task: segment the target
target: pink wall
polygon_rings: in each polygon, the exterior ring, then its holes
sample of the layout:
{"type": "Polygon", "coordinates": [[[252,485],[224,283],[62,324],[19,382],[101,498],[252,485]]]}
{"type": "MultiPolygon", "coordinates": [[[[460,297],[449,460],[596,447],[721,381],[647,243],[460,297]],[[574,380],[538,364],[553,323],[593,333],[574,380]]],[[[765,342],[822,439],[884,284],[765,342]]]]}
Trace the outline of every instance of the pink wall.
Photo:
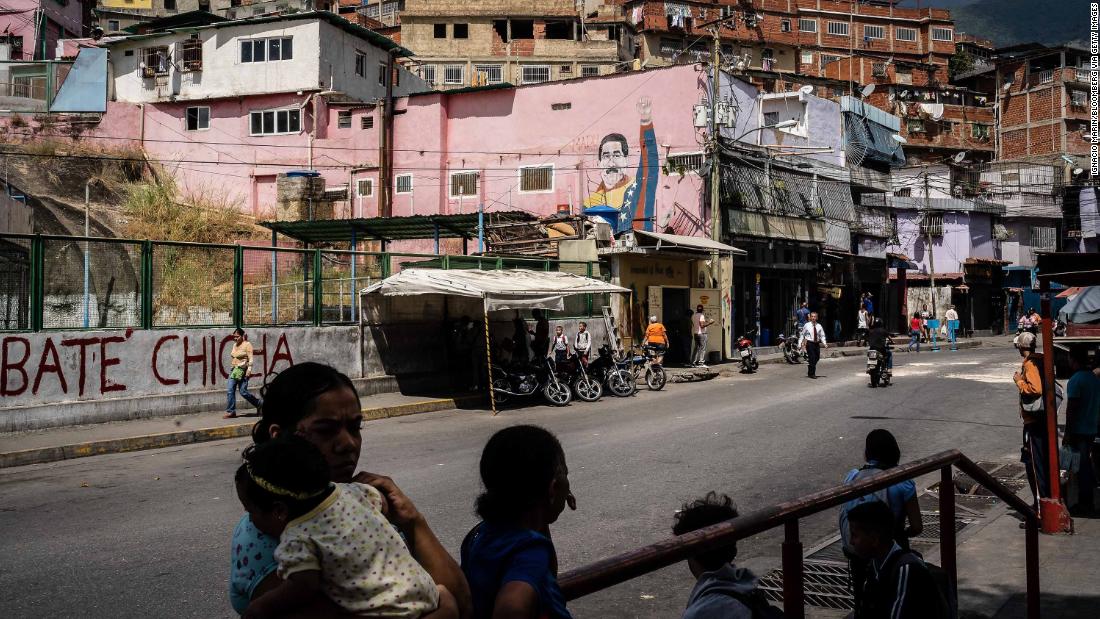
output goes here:
{"type": "Polygon", "coordinates": [[[46,41],[44,58],[52,60],[55,56],[56,43],[59,38],[83,37],[82,4],[81,0],[70,0],[67,4],[63,5],[53,0],[9,0],[4,3],[5,13],[0,16],[0,33],[23,36],[23,58],[12,58],[20,60],[33,59],[36,48],[41,40],[41,33],[36,37],[36,26],[39,22],[39,9],[45,11],[46,23],[46,41]]]}

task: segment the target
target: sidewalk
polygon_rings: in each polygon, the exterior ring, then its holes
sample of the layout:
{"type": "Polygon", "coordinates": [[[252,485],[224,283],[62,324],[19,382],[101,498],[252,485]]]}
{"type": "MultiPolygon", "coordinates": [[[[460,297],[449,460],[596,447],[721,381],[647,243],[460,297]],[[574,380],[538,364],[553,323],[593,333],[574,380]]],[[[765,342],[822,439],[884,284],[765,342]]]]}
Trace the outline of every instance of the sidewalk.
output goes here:
{"type": "MultiPolygon", "coordinates": [[[[257,417],[223,419],[220,412],[204,413],[55,428],[28,432],[0,433],[0,468],[43,463],[90,456],[143,450],[248,436],[257,417]]],[[[440,397],[410,396],[397,393],[385,393],[362,397],[364,419],[371,420],[454,408],[480,401],[480,397],[440,397]]]]}
{"type": "MultiPolygon", "coordinates": [[[[861,356],[866,355],[867,346],[857,346],[855,341],[846,341],[838,345],[831,345],[822,351],[821,359],[861,356]]],[[[957,341],[957,350],[964,350],[982,347],[988,347],[1011,346],[1011,337],[998,336],[985,338],[972,338],[957,341]]],[[[786,363],[784,356],[776,346],[754,347],[758,361],[762,365],[767,364],[786,363]]],[[[726,362],[709,366],[723,376],[732,376],[740,373],[740,361],[732,360],[726,362]]],[[[927,343],[922,345],[922,352],[930,352],[931,354],[948,353],[952,352],[948,344],[939,342],[939,352],[931,353],[931,345],[927,343]]],[[[908,342],[908,338],[896,337],[892,339],[895,352],[902,350],[908,342]]],[[[668,366],[667,370],[672,371],[678,368],[668,366]]],[[[804,360],[799,364],[805,364],[804,360]]]]}

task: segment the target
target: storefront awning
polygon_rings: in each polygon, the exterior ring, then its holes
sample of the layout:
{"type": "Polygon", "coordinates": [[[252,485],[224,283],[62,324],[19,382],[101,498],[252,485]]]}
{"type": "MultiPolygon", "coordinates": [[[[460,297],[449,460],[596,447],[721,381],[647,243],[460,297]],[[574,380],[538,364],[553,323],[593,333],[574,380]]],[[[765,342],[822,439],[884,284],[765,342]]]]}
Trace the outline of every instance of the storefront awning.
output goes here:
{"type": "Polygon", "coordinates": [[[639,247],[651,247],[655,249],[674,249],[709,253],[716,252],[737,255],[747,255],[745,251],[737,248],[708,238],[635,230],[633,234],[639,247]]]}
{"type": "Polygon", "coordinates": [[[563,272],[525,270],[521,269],[488,271],[468,270],[407,269],[363,290],[362,296],[409,297],[424,295],[443,295],[483,299],[486,311],[539,308],[561,311],[564,307],[563,297],[571,295],[597,293],[630,293],[629,289],[595,279],[563,272]]]}

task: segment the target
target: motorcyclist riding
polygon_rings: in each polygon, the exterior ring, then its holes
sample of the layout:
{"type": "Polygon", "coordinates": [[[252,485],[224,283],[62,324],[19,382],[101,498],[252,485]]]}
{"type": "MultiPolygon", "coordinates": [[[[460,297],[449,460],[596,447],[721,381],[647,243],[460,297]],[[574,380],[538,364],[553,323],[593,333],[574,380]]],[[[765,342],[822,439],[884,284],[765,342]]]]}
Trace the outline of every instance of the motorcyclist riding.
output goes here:
{"type": "Polygon", "coordinates": [[[885,356],[887,370],[892,370],[893,355],[890,349],[890,343],[888,334],[881,320],[871,317],[872,324],[870,330],[867,336],[868,348],[876,351],[885,356]]]}

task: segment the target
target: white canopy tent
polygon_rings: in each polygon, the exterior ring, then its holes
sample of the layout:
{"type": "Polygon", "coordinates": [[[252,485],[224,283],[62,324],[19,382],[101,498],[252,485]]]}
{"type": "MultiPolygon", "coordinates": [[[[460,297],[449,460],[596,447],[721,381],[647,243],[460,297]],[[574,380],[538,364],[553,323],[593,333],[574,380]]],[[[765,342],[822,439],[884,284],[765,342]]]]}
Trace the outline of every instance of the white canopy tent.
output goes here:
{"type": "MultiPolygon", "coordinates": [[[[409,303],[420,303],[415,297],[434,296],[457,297],[469,299],[480,299],[483,309],[486,356],[488,375],[492,378],[492,360],[490,352],[489,311],[543,309],[560,311],[564,309],[564,296],[585,294],[616,293],[630,294],[629,289],[588,277],[558,271],[506,270],[447,270],[410,268],[362,290],[363,307],[368,308],[372,297],[409,298],[409,303]]],[[[490,386],[490,401],[493,414],[497,412],[494,392],[490,386]]]]}
{"type": "Polygon", "coordinates": [[[490,311],[539,308],[553,310],[563,310],[565,296],[595,293],[630,293],[629,289],[595,279],[564,272],[521,270],[463,270],[407,269],[363,290],[363,296],[374,295],[389,296],[448,295],[483,299],[484,311],[490,311]]]}

